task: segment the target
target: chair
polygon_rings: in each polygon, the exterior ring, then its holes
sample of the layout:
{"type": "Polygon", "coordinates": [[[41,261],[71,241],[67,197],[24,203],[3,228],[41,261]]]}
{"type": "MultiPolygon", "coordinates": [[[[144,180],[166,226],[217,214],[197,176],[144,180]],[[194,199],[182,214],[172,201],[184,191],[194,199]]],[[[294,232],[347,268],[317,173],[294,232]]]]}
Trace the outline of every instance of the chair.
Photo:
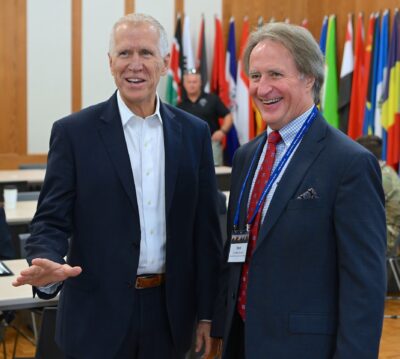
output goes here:
{"type": "Polygon", "coordinates": [[[222,191],[218,190],[218,197],[217,201],[219,218],[220,227],[223,243],[224,245],[227,239],[227,229],[226,231],[227,225],[227,213],[226,196],[222,191]]]}
{"type": "Polygon", "coordinates": [[[19,169],[23,170],[40,169],[46,169],[47,165],[46,163],[27,163],[25,164],[21,164],[19,165],[19,169]]]}
{"type": "Polygon", "coordinates": [[[57,312],[57,307],[44,307],[42,315],[42,321],[39,333],[39,337],[37,343],[37,347],[35,357],[31,358],[22,358],[20,357],[16,358],[15,356],[18,340],[18,334],[14,343],[13,355],[13,359],[65,359],[63,354],[57,345],[55,341],[56,316],[57,312]]]}
{"type": "MultiPolygon", "coordinates": [[[[399,254],[400,242],[400,235],[396,241],[394,246],[388,254],[387,257],[387,269],[388,279],[390,279],[390,283],[394,282],[393,283],[394,288],[396,293],[400,293],[400,258],[399,254]]],[[[400,314],[398,315],[386,315],[383,317],[394,319],[400,319],[400,314]]],[[[389,300],[400,300],[400,296],[387,296],[386,299],[389,300]]]]}
{"type": "Polygon", "coordinates": [[[3,259],[14,259],[15,257],[15,249],[13,245],[12,239],[6,219],[5,212],[3,207],[0,207],[0,260],[3,259]]]}
{"type": "Polygon", "coordinates": [[[27,240],[30,236],[30,233],[21,233],[19,234],[18,235],[19,241],[20,253],[20,257],[18,258],[26,258],[26,254],[25,245],[27,240]]]}
{"type": "Polygon", "coordinates": [[[18,202],[25,201],[31,201],[38,200],[40,193],[40,191],[29,191],[25,192],[18,192],[17,196],[17,200],[18,202]]]}

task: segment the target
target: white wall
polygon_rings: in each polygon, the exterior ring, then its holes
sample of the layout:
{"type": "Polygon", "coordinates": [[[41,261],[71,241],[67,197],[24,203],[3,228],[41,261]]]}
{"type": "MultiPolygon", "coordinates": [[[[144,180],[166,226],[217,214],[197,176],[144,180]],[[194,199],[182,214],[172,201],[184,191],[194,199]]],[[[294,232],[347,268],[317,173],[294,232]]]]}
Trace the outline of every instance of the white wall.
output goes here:
{"type": "Polygon", "coordinates": [[[109,98],[115,90],[115,85],[109,69],[108,54],[110,33],[113,25],[120,17],[124,15],[124,0],[84,0],[82,3],[82,99],[82,107],[86,107],[96,103],[101,102],[109,98]]]}
{"type": "Polygon", "coordinates": [[[48,148],[50,132],[53,121],[71,113],[71,0],[27,0],[27,7],[27,122],[27,148],[29,154],[46,153],[48,148]]]}
{"type": "MultiPolygon", "coordinates": [[[[28,150],[28,154],[47,153],[51,126],[53,122],[71,112],[71,80],[72,74],[71,47],[71,0],[27,0],[27,42],[27,68],[28,150]]],[[[112,25],[124,14],[124,0],[82,0],[82,106],[85,107],[108,99],[115,90],[115,85],[109,69],[107,53],[112,25]]],[[[205,14],[206,24],[206,39],[209,75],[211,68],[214,39],[214,14],[221,16],[222,10],[222,0],[184,0],[184,13],[190,17],[193,49],[196,56],[201,15],[205,14]]],[[[136,12],[148,13],[160,21],[166,29],[170,45],[174,35],[176,22],[175,15],[175,0],[135,0],[134,5],[136,12]]],[[[166,80],[162,77],[157,92],[164,99],[166,80]]]]}

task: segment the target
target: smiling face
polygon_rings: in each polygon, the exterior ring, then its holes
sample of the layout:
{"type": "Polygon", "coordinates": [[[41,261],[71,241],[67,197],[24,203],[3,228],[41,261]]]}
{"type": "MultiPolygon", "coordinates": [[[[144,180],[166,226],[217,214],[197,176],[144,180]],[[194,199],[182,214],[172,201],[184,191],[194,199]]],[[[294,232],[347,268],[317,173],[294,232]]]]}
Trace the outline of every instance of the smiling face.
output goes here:
{"type": "Polygon", "coordinates": [[[263,40],[255,46],[250,55],[249,62],[249,78],[250,82],[249,89],[254,102],[259,110],[264,121],[266,121],[267,125],[274,130],[280,129],[310,108],[314,104],[312,90],[314,79],[302,75],[297,69],[292,54],[281,43],[270,40],[263,40]]]}
{"type": "Polygon", "coordinates": [[[144,117],[154,114],[155,106],[156,89],[161,76],[166,75],[169,61],[169,54],[162,58],[159,47],[159,35],[157,29],[153,26],[145,22],[136,24],[127,22],[121,24],[115,29],[114,36],[114,47],[109,54],[109,62],[111,71],[117,87],[123,100],[133,113],[144,117]]]}

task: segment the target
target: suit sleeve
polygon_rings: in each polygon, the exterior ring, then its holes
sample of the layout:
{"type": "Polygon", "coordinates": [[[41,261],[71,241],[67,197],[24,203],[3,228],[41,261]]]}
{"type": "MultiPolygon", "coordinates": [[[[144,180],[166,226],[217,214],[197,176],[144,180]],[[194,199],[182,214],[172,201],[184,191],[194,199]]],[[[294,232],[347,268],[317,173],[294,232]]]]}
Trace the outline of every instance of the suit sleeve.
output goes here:
{"type": "Polygon", "coordinates": [[[336,353],[334,359],[355,358],[374,359],[378,357],[379,347],[382,325],[386,284],[385,262],[386,240],[386,230],[384,206],[384,198],[379,165],[373,156],[364,152],[353,157],[343,175],[337,194],[333,212],[338,256],[339,280],[339,297],[338,308],[339,312],[336,353]]]}
{"type": "Polygon", "coordinates": [[[197,287],[198,307],[197,309],[198,319],[212,319],[213,307],[218,285],[218,279],[217,275],[219,268],[222,243],[217,206],[217,189],[214,164],[212,154],[210,132],[208,126],[204,126],[204,132],[201,157],[200,161],[198,199],[194,231],[195,236],[197,271],[197,287]]]}
{"type": "MultiPolygon", "coordinates": [[[[31,236],[28,238],[26,247],[27,255],[27,259],[29,263],[35,258],[46,258],[58,263],[65,263],[64,259],[68,250],[68,239],[71,234],[73,205],[75,196],[74,185],[75,181],[72,151],[68,142],[66,132],[61,124],[56,122],[53,127],[50,140],[50,147],[45,179],[38,202],[38,207],[30,227],[31,236]]],[[[39,296],[46,299],[55,296],[59,290],[49,296],[38,291],[39,296]]]]}

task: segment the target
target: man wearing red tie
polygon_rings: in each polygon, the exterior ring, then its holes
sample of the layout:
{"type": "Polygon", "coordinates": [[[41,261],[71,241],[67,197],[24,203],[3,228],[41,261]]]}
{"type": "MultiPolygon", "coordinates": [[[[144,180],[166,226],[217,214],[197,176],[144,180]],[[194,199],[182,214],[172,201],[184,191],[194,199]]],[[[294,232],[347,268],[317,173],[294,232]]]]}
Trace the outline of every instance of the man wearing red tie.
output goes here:
{"type": "Polygon", "coordinates": [[[244,56],[244,62],[250,81],[250,93],[268,127],[265,132],[238,150],[233,165],[228,220],[228,241],[225,253],[225,265],[221,280],[222,285],[216,307],[212,331],[213,337],[223,337],[223,359],[230,359],[333,359],[356,358],[375,359],[378,355],[385,295],[385,225],[384,202],[379,165],[373,155],[329,125],[316,108],[324,76],[324,60],[317,43],[306,29],[288,24],[276,23],[267,25],[251,34],[244,56]]]}

